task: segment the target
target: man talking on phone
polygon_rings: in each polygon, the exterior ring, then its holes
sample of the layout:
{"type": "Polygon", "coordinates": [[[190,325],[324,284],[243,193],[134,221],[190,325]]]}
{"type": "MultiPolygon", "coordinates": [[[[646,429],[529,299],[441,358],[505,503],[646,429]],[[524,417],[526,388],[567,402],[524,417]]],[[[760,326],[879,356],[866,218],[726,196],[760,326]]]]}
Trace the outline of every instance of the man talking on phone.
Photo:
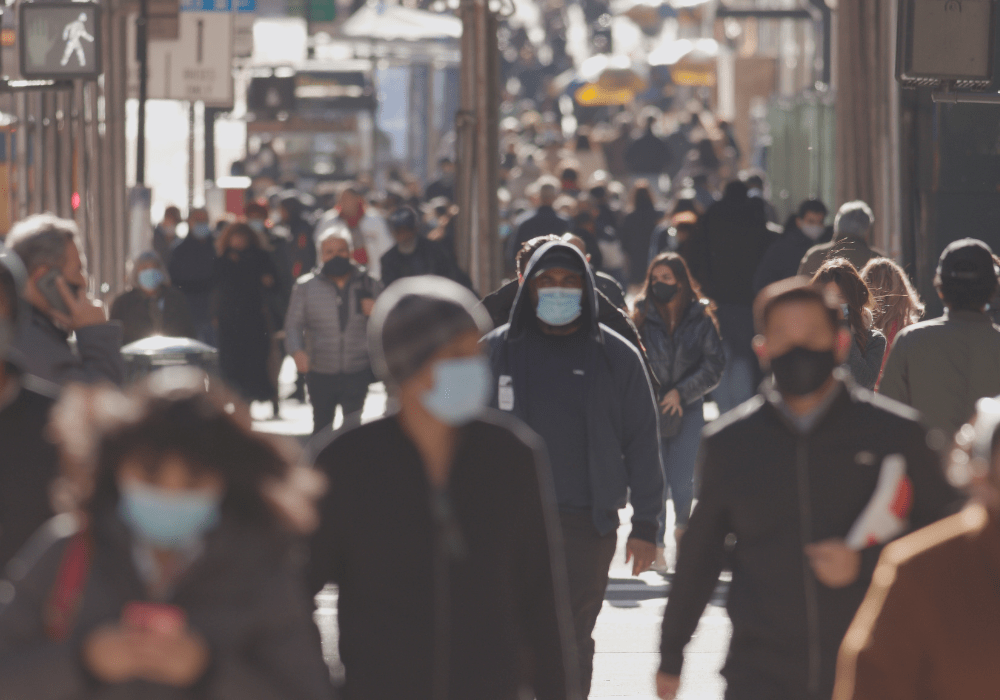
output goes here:
{"type": "Polygon", "coordinates": [[[61,386],[73,382],[95,383],[107,380],[120,385],[124,376],[124,364],[121,356],[122,328],[117,322],[109,322],[103,304],[88,294],[85,264],[79,243],[78,229],[73,221],[44,214],[31,216],[16,224],[6,238],[6,245],[21,258],[28,275],[23,297],[30,304],[30,311],[18,329],[15,347],[19,354],[19,363],[27,373],[61,386]],[[75,349],[69,343],[70,335],[76,335],[75,349]]]}

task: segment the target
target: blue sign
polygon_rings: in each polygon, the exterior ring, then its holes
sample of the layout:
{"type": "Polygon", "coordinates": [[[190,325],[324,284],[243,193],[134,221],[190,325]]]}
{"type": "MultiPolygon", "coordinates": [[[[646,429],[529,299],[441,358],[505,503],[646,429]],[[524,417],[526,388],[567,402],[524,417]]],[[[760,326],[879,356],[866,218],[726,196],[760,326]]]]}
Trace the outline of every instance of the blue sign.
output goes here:
{"type": "Polygon", "coordinates": [[[241,13],[255,13],[257,9],[257,4],[256,0],[236,0],[236,12],[241,13]]]}
{"type": "Polygon", "coordinates": [[[231,12],[233,8],[233,0],[182,0],[180,9],[183,11],[208,12],[231,12]]]}

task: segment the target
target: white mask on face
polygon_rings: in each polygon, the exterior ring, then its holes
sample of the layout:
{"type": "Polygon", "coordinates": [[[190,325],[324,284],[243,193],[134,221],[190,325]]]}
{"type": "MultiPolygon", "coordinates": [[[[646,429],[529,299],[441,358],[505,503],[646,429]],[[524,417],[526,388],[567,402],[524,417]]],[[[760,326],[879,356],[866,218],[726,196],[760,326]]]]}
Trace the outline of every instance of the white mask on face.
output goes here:
{"type": "Polygon", "coordinates": [[[812,241],[816,241],[822,236],[825,231],[825,227],[822,225],[806,225],[800,226],[800,230],[812,241]]]}

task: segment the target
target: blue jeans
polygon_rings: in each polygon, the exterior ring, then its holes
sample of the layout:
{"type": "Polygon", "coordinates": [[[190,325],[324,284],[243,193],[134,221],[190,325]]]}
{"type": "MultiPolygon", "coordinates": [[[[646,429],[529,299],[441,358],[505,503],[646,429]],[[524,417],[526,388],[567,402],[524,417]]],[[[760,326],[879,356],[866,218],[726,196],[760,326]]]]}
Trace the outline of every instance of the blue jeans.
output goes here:
{"type": "MultiPolygon", "coordinates": [[[[694,487],[694,470],[704,424],[703,399],[698,399],[692,404],[685,406],[680,431],[675,437],[661,439],[661,453],[667,496],[673,500],[677,527],[686,527],[688,522],[692,506],[694,487]]],[[[657,546],[663,546],[666,532],[666,509],[659,515],[659,527],[657,539],[657,546]]]]}
{"type": "Polygon", "coordinates": [[[756,384],[758,363],[752,349],[752,342],[754,335],[752,309],[747,306],[732,304],[720,304],[717,313],[723,345],[726,356],[726,365],[719,385],[712,393],[721,413],[726,413],[753,397],[756,391],[756,384]]]}

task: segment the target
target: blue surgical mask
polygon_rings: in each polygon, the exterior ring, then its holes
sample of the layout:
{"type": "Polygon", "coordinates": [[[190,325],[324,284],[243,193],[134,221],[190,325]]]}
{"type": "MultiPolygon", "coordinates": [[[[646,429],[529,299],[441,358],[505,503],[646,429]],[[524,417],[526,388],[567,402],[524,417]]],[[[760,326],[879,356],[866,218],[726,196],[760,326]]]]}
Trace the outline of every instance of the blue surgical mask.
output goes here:
{"type": "Polygon", "coordinates": [[[844,319],[850,321],[850,309],[848,304],[841,304],[840,306],[844,319]]]}
{"type": "Polygon", "coordinates": [[[221,497],[217,494],[200,490],[167,490],[145,484],[131,483],[120,488],[119,516],[137,539],[157,548],[168,549],[184,549],[199,541],[205,534],[216,526],[220,519],[221,497]]]}
{"type": "Polygon", "coordinates": [[[551,287],[538,289],[538,301],[536,309],[536,314],[539,319],[548,325],[557,327],[567,325],[578,319],[582,313],[582,289],[574,288],[551,287]]]}
{"type": "Polygon", "coordinates": [[[164,276],[161,270],[154,268],[149,268],[138,273],[138,283],[140,287],[147,291],[153,292],[160,287],[164,280],[164,276]]]}
{"type": "Polygon", "coordinates": [[[469,358],[441,360],[433,366],[434,387],[421,396],[421,401],[425,408],[436,418],[449,426],[458,427],[471,421],[480,413],[488,401],[492,380],[492,372],[486,358],[481,355],[469,358]]]}
{"type": "Polygon", "coordinates": [[[194,236],[200,239],[204,239],[211,236],[212,230],[208,223],[197,223],[192,228],[192,232],[194,236]]]}

